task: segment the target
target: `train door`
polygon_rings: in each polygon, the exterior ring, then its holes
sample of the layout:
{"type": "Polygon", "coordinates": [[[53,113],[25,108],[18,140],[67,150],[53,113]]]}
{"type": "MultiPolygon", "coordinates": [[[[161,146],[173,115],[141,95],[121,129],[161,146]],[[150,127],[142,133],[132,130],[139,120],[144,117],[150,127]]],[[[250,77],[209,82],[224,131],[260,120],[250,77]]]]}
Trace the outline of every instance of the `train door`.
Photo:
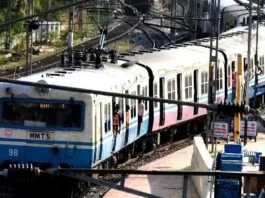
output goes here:
{"type": "MultiPolygon", "coordinates": [[[[165,92],[164,94],[165,90],[165,79],[164,77],[160,77],[159,82],[159,92],[160,98],[164,98],[165,92]]],[[[165,104],[161,102],[160,103],[160,115],[159,124],[160,126],[164,125],[165,117],[165,104]]]]}
{"type": "MultiPolygon", "coordinates": [[[[138,137],[140,133],[140,129],[139,122],[140,124],[139,120],[139,116],[136,116],[137,122],[137,135],[138,137]]],[[[141,95],[141,86],[139,85],[137,85],[137,95],[141,95]]],[[[138,101],[137,103],[137,108],[138,106],[138,101]]]]}
{"type": "MultiPolygon", "coordinates": [[[[178,74],[177,75],[177,100],[181,101],[182,99],[182,74],[180,73],[178,74]]],[[[178,105],[177,120],[181,120],[182,118],[182,109],[183,109],[182,105],[178,105]]]]}
{"type": "Polygon", "coordinates": [[[94,163],[99,160],[101,159],[102,149],[102,104],[100,103],[95,105],[95,142],[94,159],[94,163]]]}
{"type": "MultiPolygon", "coordinates": [[[[194,80],[193,78],[194,82],[194,102],[198,102],[198,70],[194,70],[194,76],[193,74],[194,80]]],[[[194,107],[194,111],[193,113],[194,115],[198,114],[198,107],[194,107]]]]}
{"type": "MultiPolygon", "coordinates": [[[[127,116],[127,112],[128,110],[128,114],[129,114],[129,110],[128,109],[127,111],[127,106],[129,106],[129,100],[127,97],[125,100],[125,124],[126,128],[125,131],[126,129],[125,134],[125,140],[124,144],[126,145],[128,142],[129,134],[129,130],[130,116],[127,116]],[[128,120],[128,125],[127,122],[127,118],[128,120]]],[[[126,89],[125,94],[129,94],[129,91],[127,90],[126,89]]]]}

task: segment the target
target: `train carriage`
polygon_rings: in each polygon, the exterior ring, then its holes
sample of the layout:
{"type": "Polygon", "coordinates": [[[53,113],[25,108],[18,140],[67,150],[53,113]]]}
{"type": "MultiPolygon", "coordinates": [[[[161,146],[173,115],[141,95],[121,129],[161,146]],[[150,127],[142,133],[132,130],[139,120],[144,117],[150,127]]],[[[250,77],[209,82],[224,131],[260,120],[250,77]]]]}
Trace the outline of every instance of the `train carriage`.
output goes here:
{"type": "MultiPolygon", "coordinates": [[[[32,164],[42,170],[56,167],[93,168],[103,165],[107,168],[115,167],[117,161],[125,156],[129,157],[138,147],[141,153],[146,150],[148,144],[151,149],[167,137],[186,136],[189,130],[197,132],[203,130],[207,110],[201,108],[144,101],[144,111],[143,120],[140,124],[138,118],[138,101],[133,99],[127,99],[102,95],[62,91],[4,83],[0,83],[0,102],[1,106],[0,117],[0,162],[2,169],[8,168],[10,164],[32,164]],[[120,130],[115,139],[113,132],[113,108],[119,103],[120,130]],[[130,107],[128,112],[129,124],[126,128],[126,106],[130,107]]],[[[208,95],[208,88],[209,50],[210,44],[209,39],[200,39],[195,41],[170,46],[166,49],[135,52],[124,56],[116,62],[111,58],[105,59],[100,67],[93,61],[77,61],[68,65],[64,64],[60,67],[18,79],[21,81],[40,82],[68,87],[88,89],[179,100],[194,102],[207,103],[208,95]]],[[[243,69],[246,68],[247,48],[247,27],[240,27],[220,35],[217,76],[217,103],[222,100],[233,101],[232,78],[232,72],[237,70],[238,64],[237,60],[238,54],[242,55],[243,69]]],[[[259,67],[254,67],[254,55],[255,51],[250,54],[253,61],[250,67],[251,73],[249,93],[253,90],[255,72],[258,72],[258,86],[263,86],[265,79],[264,73],[265,37],[265,27],[261,24],[259,28],[259,67]]],[[[257,95],[264,95],[264,91],[260,90],[257,95]]],[[[255,31],[252,37],[255,41],[255,31]]],[[[257,24],[253,24],[254,31],[257,24]]],[[[242,80],[242,88],[245,87],[242,80]]],[[[245,69],[242,79],[246,73],[245,69]]]]}

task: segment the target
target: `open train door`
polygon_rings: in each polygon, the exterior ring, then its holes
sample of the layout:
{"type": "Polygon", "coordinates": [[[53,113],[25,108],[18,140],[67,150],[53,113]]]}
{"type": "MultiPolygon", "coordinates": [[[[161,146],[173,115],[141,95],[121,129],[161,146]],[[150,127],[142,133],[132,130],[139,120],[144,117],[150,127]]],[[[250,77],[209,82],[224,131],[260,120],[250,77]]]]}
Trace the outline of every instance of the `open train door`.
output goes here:
{"type": "Polygon", "coordinates": [[[95,138],[94,158],[94,164],[95,162],[101,159],[102,151],[102,140],[103,142],[102,135],[102,105],[103,104],[99,103],[95,105],[95,128],[94,132],[95,138]]]}

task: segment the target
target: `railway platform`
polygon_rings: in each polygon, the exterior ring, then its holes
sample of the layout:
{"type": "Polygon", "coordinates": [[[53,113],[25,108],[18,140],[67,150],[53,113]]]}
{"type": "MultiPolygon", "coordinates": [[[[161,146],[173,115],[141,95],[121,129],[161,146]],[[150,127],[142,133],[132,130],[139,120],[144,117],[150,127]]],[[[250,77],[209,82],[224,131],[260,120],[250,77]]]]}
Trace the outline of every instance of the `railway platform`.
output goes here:
{"type": "MultiPolygon", "coordinates": [[[[125,181],[125,187],[131,188],[154,195],[165,198],[171,198],[182,197],[183,180],[183,176],[144,175],[130,175],[125,181]]],[[[153,162],[138,168],[138,170],[189,170],[190,168],[193,151],[193,145],[190,146],[164,157],[157,160],[153,162]]],[[[131,198],[136,198],[141,197],[128,193],[122,192],[117,190],[111,189],[103,198],[124,198],[122,197],[131,198]]],[[[188,198],[199,198],[195,188],[190,178],[188,180],[188,198]]]]}

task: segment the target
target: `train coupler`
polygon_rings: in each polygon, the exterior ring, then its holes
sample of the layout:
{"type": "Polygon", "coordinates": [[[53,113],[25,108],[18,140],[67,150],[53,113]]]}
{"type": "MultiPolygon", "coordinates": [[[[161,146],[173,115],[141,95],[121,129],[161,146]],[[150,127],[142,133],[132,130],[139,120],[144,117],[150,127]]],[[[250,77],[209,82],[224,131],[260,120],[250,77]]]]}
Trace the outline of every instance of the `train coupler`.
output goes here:
{"type": "Polygon", "coordinates": [[[11,181],[24,181],[28,179],[33,179],[40,176],[41,170],[40,171],[39,167],[35,167],[31,164],[26,163],[24,164],[9,164],[9,167],[1,172],[1,175],[5,177],[7,179],[11,181]]]}

